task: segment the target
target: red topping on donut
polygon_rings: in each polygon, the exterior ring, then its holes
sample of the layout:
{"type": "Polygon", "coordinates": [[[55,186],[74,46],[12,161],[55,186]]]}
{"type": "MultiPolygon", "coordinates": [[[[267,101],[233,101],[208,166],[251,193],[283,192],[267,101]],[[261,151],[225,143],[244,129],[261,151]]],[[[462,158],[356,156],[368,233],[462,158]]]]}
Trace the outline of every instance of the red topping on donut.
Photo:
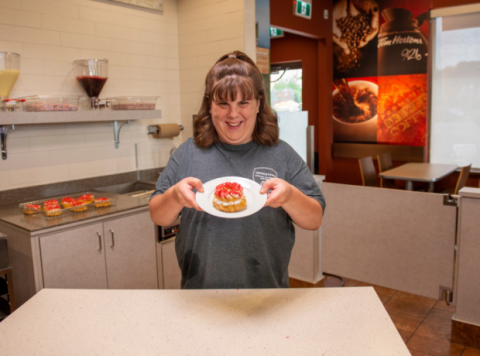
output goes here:
{"type": "Polygon", "coordinates": [[[83,195],[77,199],[80,201],[89,201],[93,199],[94,197],[94,195],[90,194],[85,194],[87,195],[83,195]]]}
{"type": "Polygon", "coordinates": [[[233,182],[227,182],[219,185],[215,188],[215,195],[219,197],[224,198],[229,197],[227,196],[232,195],[238,198],[238,197],[242,196],[243,192],[243,188],[240,184],[233,182]]]}
{"type": "Polygon", "coordinates": [[[62,198],[61,201],[61,202],[72,203],[76,201],[77,200],[71,197],[64,197],[66,198],[62,198]]]}
{"type": "Polygon", "coordinates": [[[30,205],[26,205],[25,207],[31,210],[40,210],[41,208],[40,204],[28,204],[30,205]]]}
{"type": "Polygon", "coordinates": [[[55,199],[51,199],[46,201],[43,203],[46,205],[54,204],[58,204],[58,201],[55,199]]]}
{"type": "Polygon", "coordinates": [[[77,207],[86,205],[85,204],[85,203],[80,201],[74,201],[76,202],[72,202],[72,207],[77,207]]]}
{"type": "Polygon", "coordinates": [[[58,210],[60,210],[60,206],[52,205],[47,205],[46,208],[46,210],[50,212],[58,210]]]}
{"type": "Polygon", "coordinates": [[[105,202],[109,201],[109,198],[105,198],[106,197],[102,198],[99,198],[95,199],[95,202],[105,202]]]}

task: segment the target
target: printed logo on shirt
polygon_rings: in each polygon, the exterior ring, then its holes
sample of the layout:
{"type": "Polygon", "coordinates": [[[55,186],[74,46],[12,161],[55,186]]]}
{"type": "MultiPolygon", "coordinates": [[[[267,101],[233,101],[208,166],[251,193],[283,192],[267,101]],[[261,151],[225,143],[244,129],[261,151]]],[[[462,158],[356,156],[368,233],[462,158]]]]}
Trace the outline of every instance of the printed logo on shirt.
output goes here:
{"type": "Polygon", "coordinates": [[[265,181],[272,178],[277,178],[278,176],[277,172],[274,170],[270,168],[266,167],[258,167],[253,170],[253,180],[262,186],[265,181]]]}

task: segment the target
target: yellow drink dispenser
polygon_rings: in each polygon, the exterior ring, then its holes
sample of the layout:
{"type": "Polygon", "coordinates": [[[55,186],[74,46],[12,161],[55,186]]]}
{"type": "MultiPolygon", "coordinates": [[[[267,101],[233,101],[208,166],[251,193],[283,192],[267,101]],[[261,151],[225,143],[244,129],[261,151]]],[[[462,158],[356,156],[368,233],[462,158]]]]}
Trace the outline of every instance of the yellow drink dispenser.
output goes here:
{"type": "Polygon", "coordinates": [[[0,52],[0,101],[7,99],[15,83],[19,76],[20,72],[20,55],[15,53],[9,52],[0,52]]]}

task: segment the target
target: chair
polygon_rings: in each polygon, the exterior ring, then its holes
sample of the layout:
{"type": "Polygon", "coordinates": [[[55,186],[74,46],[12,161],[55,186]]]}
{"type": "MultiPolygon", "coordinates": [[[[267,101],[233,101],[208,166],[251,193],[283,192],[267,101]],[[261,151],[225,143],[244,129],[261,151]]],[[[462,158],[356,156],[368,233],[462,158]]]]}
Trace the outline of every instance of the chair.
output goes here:
{"type": "Polygon", "coordinates": [[[462,167],[457,181],[456,184],[455,188],[448,188],[444,190],[443,189],[443,193],[457,195],[460,189],[461,189],[465,186],[469,176],[472,163],[470,165],[462,167]]]}
{"type": "Polygon", "coordinates": [[[366,157],[359,159],[359,162],[362,179],[363,185],[364,186],[378,187],[377,179],[377,175],[374,166],[372,157],[366,157]]]}
{"type": "MultiPolygon", "coordinates": [[[[394,168],[393,167],[391,156],[389,152],[377,155],[378,162],[379,168],[379,172],[381,173],[394,168]]],[[[386,179],[380,178],[380,186],[383,188],[396,188],[395,184],[393,179],[386,179]]]]}

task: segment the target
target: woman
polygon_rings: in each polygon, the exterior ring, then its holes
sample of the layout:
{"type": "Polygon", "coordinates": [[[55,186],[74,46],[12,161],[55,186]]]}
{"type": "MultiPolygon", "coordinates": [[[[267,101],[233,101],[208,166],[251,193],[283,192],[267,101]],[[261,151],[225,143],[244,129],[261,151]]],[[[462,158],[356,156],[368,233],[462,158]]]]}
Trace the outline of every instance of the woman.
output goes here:
{"type": "Polygon", "coordinates": [[[176,237],[176,254],[182,273],[181,288],[264,288],[289,287],[288,266],[295,238],[293,221],[302,228],[316,230],[321,224],[325,202],[322,194],[303,160],[287,143],[280,141],[276,115],[265,100],[265,92],[261,73],[251,59],[243,53],[237,51],[220,58],[207,75],[205,93],[201,107],[194,124],[194,139],[190,138],[175,151],[157,182],[157,189],[150,200],[150,211],[152,219],[157,225],[169,225],[181,214],[181,224],[176,237]],[[195,199],[195,190],[203,192],[203,182],[226,176],[237,176],[251,179],[263,184],[260,193],[267,194],[266,206],[253,215],[237,219],[226,219],[213,216],[202,211],[195,199]]]}

